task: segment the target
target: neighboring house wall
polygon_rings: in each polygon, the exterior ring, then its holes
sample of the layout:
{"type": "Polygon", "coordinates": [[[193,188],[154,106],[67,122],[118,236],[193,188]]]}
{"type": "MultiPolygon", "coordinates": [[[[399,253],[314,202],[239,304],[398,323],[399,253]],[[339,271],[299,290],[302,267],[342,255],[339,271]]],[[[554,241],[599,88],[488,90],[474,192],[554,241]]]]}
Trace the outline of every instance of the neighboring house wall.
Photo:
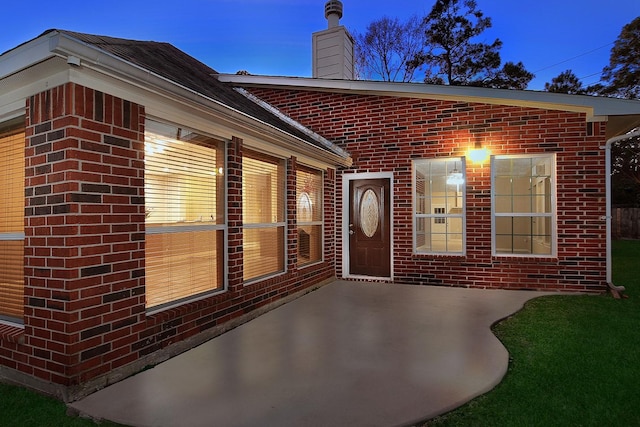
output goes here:
{"type": "Polygon", "coordinates": [[[286,187],[285,272],[266,279],[244,284],[243,278],[243,226],[242,169],[243,141],[235,137],[225,142],[227,151],[226,188],[227,205],[226,290],[148,313],[145,306],[145,260],[144,137],[145,107],[80,85],[69,83],[30,97],[27,102],[26,116],[25,289],[24,328],[0,322],[0,374],[68,400],[74,399],[187,349],[295,296],[335,277],[335,238],[333,224],[335,213],[335,169],[323,170],[324,236],[323,261],[298,267],[298,247],[296,178],[297,160],[293,155],[287,159],[286,187]]]}
{"type": "MultiPolygon", "coordinates": [[[[299,90],[253,88],[252,92],[294,119],[347,150],[355,161],[351,168],[339,171],[336,199],[338,203],[337,242],[338,255],[343,253],[341,219],[347,208],[342,206],[341,181],[346,174],[368,172],[392,172],[394,177],[394,206],[393,279],[397,282],[430,285],[594,291],[601,292],[606,290],[605,264],[605,152],[599,147],[605,144],[605,123],[594,123],[589,132],[585,114],[508,106],[408,98],[327,93],[299,90]],[[490,161],[480,165],[466,159],[466,254],[461,256],[416,254],[413,250],[412,159],[461,158],[478,142],[494,155],[555,154],[557,177],[556,219],[557,223],[556,254],[544,257],[492,255],[492,194],[490,161]]],[[[344,274],[338,259],[338,276],[344,274]]]]}

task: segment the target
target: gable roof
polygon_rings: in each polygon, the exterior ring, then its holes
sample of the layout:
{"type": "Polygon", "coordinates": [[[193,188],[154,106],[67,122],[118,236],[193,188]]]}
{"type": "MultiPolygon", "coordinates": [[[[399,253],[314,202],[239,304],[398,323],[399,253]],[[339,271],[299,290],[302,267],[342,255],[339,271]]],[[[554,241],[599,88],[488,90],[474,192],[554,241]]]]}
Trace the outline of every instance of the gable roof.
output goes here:
{"type": "Polygon", "coordinates": [[[498,89],[466,86],[432,85],[421,83],[405,83],[374,81],[317,79],[298,77],[285,77],[223,74],[218,76],[219,81],[246,88],[257,87],[289,89],[351,94],[418,98],[528,107],[553,110],[582,112],[586,114],[588,120],[599,121],[608,120],[607,134],[609,138],[626,133],[640,125],[640,100],[631,100],[583,95],[572,95],[546,92],[498,89]]]}
{"type": "MultiPolygon", "coordinates": [[[[348,154],[338,146],[312,132],[293,120],[286,120],[227,84],[221,82],[216,79],[218,72],[168,43],[151,41],[141,41],[55,29],[46,31],[33,40],[60,35],[94,49],[97,49],[139,69],[152,74],[221,104],[254,119],[266,124],[303,142],[330,153],[348,162],[350,161],[348,154]]],[[[2,54],[0,58],[28,43],[28,42],[2,54]]],[[[63,51],[64,47],[57,49],[63,51]]],[[[62,46],[65,42],[59,42],[62,46]]]]}

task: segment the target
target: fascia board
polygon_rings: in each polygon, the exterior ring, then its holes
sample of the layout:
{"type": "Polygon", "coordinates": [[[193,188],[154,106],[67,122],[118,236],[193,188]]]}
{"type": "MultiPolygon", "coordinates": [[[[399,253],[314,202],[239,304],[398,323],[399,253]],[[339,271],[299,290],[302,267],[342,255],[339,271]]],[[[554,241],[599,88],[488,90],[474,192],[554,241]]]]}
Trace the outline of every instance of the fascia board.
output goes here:
{"type": "Polygon", "coordinates": [[[234,83],[247,87],[272,87],[314,90],[327,92],[402,97],[408,97],[440,100],[463,101],[491,104],[526,107],[586,113],[588,118],[599,116],[640,114],[640,101],[580,95],[571,95],[545,92],[482,88],[466,86],[433,85],[418,83],[407,83],[347,80],[316,79],[304,78],[219,74],[218,78],[221,82],[234,83]]]}
{"type": "Polygon", "coordinates": [[[25,115],[26,99],[33,95],[41,92],[53,87],[59,86],[69,81],[69,70],[64,59],[55,57],[49,57],[47,59],[0,80],[0,121],[8,120],[12,116],[25,115]]]}
{"type": "Polygon", "coordinates": [[[47,37],[41,37],[30,41],[11,50],[6,52],[0,56],[0,81],[23,70],[42,62],[55,55],[50,50],[50,45],[47,37]]]}

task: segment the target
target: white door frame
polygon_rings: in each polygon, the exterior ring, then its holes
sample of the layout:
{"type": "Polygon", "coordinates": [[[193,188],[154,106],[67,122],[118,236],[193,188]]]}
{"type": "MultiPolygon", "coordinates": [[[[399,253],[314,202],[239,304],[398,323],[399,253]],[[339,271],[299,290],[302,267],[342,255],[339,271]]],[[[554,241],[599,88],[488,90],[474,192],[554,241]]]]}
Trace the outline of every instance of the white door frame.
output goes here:
{"type": "Polygon", "coordinates": [[[346,173],[342,175],[342,222],[341,226],[342,244],[342,278],[378,280],[393,280],[394,268],[394,181],[392,172],[379,172],[375,173],[346,173]],[[390,185],[389,205],[390,217],[390,269],[391,273],[390,277],[382,277],[355,275],[349,274],[350,268],[349,235],[349,218],[351,206],[350,205],[349,192],[350,182],[353,180],[362,180],[364,179],[389,179],[390,185]]]}

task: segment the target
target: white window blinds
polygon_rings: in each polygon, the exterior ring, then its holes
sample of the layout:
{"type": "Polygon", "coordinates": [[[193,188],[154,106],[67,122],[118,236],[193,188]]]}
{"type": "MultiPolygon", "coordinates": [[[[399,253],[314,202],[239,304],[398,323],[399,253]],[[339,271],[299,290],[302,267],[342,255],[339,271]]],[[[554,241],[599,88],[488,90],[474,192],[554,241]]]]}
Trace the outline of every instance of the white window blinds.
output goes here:
{"type": "Polygon", "coordinates": [[[302,166],[298,166],[296,174],[296,198],[298,238],[298,264],[300,266],[317,262],[322,261],[323,237],[323,172],[302,166]]]}
{"type": "Polygon", "coordinates": [[[244,280],[249,281],[259,278],[283,272],[285,268],[284,262],[285,256],[285,164],[283,160],[255,152],[248,151],[243,156],[243,236],[244,280]]]}
{"type": "Polygon", "coordinates": [[[224,229],[225,225],[224,190],[224,148],[220,141],[187,129],[148,120],[146,124],[145,141],[145,198],[146,220],[146,279],[147,307],[154,307],[215,290],[224,289],[224,229]]]}
{"type": "Polygon", "coordinates": [[[25,145],[24,118],[20,118],[17,125],[15,122],[0,125],[0,318],[4,317],[21,320],[23,316],[24,274],[24,221],[25,179],[25,145]]]}

